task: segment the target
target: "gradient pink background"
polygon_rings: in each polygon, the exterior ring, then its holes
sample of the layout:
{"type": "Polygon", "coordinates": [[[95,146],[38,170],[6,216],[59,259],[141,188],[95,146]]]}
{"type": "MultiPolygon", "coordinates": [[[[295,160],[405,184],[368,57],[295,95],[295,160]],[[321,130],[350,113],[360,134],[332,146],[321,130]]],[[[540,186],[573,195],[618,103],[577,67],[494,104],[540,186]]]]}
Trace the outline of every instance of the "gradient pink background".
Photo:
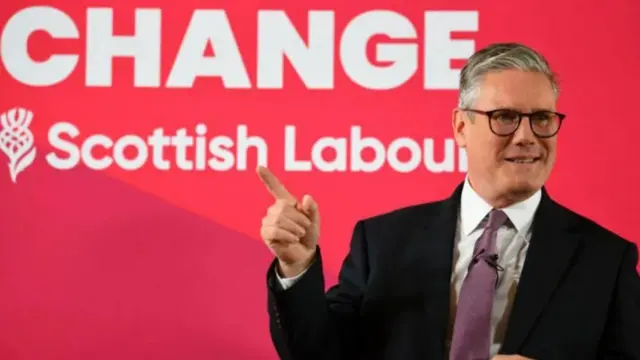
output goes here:
{"type": "MultiPolygon", "coordinates": [[[[377,173],[283,173],[282,141],[284,125],[298,124],[300,149],[306,149],[320,136],[347,135],[350,123],[361,125],[365,134],[388,142],[400,136],[450,138],[449,113],[456,101],[456,91],[423,91],[421,69],[407,85],[392,91],[371,92],[355,86],[337,66],[335,91],[306,91],[290,66],[285,69],[285,90],[225,90],[218,79],[198,79],[193,89],[133,89],[131,60],[116,60],[113,88],[84,88],[84,41],[52,40],[42,33],[32,36],[29,49],[34,58],[44,59],[53,51],[82,54],[77,69],[67,81],[50,88],[31,88],[15,82],[0,65],[0,113],[18,105],[32,110],[38,156],[33,166],[19,176],[18,184],[11,183],[5,165],[0,166],[0,359],[25,359],[276,359],[268,334],[265,273],[272,256],[259,239],[260,220],[271,200],[254,172],[160,172],[150,167],[132,173],[114,169],[98,172],[83,168],[56,172],[42,158],[49,150],[45,134],[54,122],[69,121],[80,127],[83,136],[99,132],[115,138],[128,133],[146,135],[159,125],[170,131],[205,121],[210,132],[234,133],[238,123],[248,124],[250,133],[264,137],[269,143],[270,167],[295,194],[311,193],[319,201],[323,220],[322,237],[329,285],[335,281],[355,220],[400,206],[447,197],[464,174],[396,173],[387,168],[377,173]]],[[[25,6],[50,4],[72,16],[83,35],[87,6],[114,7],[116,34],[132,33],[134,7],[159,7],[163,9],[163,80],[168,74],[193,9],[203,8],[226,9],[252,80],[255,80],[256,18],[257,9],[285,9],[298,28],[305,28],[307,10],[336,9],[337,34],[353,16],[372,9],[392,9],[408,16],[422,35],[424,10],[476,10],[480,12],[479,32],[459,35],[476,40],[476,49],[495,41],[520,41],[543,51],[560,77],[562,92],[559,110],[568,114],[560,135],[559,159],[547,187],[554,198],[633,241],[639,241],[640,191],[635,184],[639,174],[635,139],[640,130],[635,111],[640,58],[637,36],[640,32],[640,3],[635,0],[612,0],[604,7],[579,1],[382,1],[206,1],[58,1],[38,2],[19,0],[0,4],[0,25],[25,6]]]]}

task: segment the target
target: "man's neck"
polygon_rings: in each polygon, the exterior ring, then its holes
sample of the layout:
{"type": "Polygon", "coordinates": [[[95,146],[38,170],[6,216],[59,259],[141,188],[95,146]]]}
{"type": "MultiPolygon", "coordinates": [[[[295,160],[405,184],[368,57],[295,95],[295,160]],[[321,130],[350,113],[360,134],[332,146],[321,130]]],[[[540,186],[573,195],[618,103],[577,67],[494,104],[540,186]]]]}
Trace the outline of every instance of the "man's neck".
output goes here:
{"type": "Polygon", "coordinates": [[[502,209],[523,201],[534,195],[537,191],[528,191],[505,193],[498,193],[492,190],[490,185],[480,181],[474,182],[469,175],[467,179],[472,189],[483,199],[495,209],[502,209]]]}

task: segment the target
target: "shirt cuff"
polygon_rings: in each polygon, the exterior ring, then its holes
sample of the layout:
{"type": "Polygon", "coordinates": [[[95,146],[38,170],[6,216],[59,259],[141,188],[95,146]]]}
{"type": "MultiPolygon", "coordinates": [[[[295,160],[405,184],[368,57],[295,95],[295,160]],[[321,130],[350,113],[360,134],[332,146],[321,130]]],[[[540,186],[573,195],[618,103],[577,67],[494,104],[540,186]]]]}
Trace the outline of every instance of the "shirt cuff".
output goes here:
{"type": "Polygon", "coordinates": [[[279,274],[276,266],[274,269],[275,274],[278,281],[283,289],[284,290],[286,290],[291,287],[306,273],[310,266],[303,271],[299,274],[294,277],[286,278],[282,278],[279,274]]]}

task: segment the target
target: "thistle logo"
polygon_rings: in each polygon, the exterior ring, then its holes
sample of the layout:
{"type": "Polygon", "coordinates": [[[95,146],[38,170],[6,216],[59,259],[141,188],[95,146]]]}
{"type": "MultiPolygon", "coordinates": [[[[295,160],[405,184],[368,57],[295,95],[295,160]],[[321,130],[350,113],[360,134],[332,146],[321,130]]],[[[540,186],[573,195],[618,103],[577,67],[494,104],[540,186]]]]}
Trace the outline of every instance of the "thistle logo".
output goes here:
{"type": "Polygon", "coordinates": [[[9,162],[8,166],[11,179],[16,184],[18,174],[25,170],[29,166],[33,163],[36,155],[36,149],[34,146],[34,137],[29,127],[33,117],[33,113],[27,109],[21,108],[13,108],[0,115],[0,149],[8,158],[9,162]]]}

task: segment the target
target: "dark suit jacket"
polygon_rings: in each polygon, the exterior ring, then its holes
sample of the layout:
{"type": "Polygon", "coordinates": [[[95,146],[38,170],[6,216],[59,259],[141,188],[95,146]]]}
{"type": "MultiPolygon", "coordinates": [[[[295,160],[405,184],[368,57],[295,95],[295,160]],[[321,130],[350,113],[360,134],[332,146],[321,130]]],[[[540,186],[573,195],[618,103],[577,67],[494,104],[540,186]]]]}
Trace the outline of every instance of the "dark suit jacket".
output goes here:
{"type": "MultiPolygon", "coordinates": [[[[272,340],[281,358],[299,360],[322,359],[332,360],[377,359],[409,360],[444,359],[447,328],[450,321],[450,288],[455,234],[461,190],[460,185],[450,199],[404,208],[357,222],[348,252],[339,276],[339,283],[325,294],[321,251],[317,252],[315,262],[293,287],[283,292],[274,276],[275,261],[268,270],[268,307],[272,340]]],[[[532,235],[501,354],[518,354],[538,360],[567,359],[640,359],[640,278],[636,270],[638,251],[635,245],[553,201],[544,190],[532,227],[532,235]]]]}

